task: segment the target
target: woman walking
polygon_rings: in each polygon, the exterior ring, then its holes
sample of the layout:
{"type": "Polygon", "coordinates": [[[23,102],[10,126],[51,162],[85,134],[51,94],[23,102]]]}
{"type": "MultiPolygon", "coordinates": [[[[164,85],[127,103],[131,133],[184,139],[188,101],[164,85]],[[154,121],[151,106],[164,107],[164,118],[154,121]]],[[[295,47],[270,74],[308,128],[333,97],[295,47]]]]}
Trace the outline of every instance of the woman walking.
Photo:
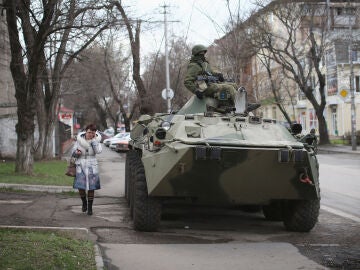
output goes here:
{"type": "Polygon", "coordinates": [[[82,202],[82,212],[87,212],[88,216],[93,214],[92,207],[94,199],[94,194],[95,190],[100,189],[100,182],[98,166],[98,162],[95,155],[101,153],[102,149],[100,142],[101,140],[101,135],[97,132],[96,125],[90,124],[85,128],[85,132],[82,132],[78,134],[76,142],[73,149],[73,155],[76,159],[75,163],[76,165],[76,175],[73,187],[79,190],[79,194],[81,198],[82,202]],[[86,198],[86,190],[87,192],[87,201],[86,198]]]}

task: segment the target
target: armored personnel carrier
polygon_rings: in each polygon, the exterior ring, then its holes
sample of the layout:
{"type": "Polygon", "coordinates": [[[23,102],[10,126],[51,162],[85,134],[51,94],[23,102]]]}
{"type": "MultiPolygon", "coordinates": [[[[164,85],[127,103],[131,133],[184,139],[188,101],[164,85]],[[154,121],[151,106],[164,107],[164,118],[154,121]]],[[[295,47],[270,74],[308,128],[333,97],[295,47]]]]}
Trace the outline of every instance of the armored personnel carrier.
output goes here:
{"type": "Polygon", "coordinates": [[[247,103],[245,90],[240,88],[233,102],[226,92],[220,93],[214,98],[199,99],[194,96],[176,113],[168,114],[142,115],[131,132],[130,150],[127,155],[125,173],[125,195],[129,204],[135,230],[144,231],[156,231],[160,225],[163,202],[179,201],[198,206],[207,206],[226,207],[255,205],[261,206],[266,219],[283,221],[286,230],[304,232],[310,231],[316,223],[319,215],[320,199],[318,164],[314,148],[307,138],[305,143],[293,133],[299,133],[299,126],[295,126],[294,132],[289,131],[286,127],[271,119],[264,119],[249,112],[258,106],[247,103]]]}

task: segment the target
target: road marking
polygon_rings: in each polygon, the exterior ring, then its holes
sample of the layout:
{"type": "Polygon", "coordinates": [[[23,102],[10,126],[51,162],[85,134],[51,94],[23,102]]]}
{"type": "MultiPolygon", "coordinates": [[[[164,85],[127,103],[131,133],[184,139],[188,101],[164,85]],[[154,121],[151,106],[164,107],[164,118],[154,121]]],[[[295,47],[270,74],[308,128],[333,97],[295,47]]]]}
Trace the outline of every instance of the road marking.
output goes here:
{"type": "Polygon", "coordinates": [[[0,204],[23,204],[32,203],[32,201],[30,200],[0,200],[0,204]]]}
{"type": "Polygon", "coordinates": [[[321,209],[325,210],[326,211],[342,217],[347,218],[360,223],[360,218],[353,215],[347,213],[340,210],[335,209],[327,206],[321,205],[321,209]]]}
{"type": "Polygon", "coordinates": [[[316,247],[337,247],[341,245],[339,244],[300,244],[297,246],[301,246],[305,247],[309,246],[316,247]]]}

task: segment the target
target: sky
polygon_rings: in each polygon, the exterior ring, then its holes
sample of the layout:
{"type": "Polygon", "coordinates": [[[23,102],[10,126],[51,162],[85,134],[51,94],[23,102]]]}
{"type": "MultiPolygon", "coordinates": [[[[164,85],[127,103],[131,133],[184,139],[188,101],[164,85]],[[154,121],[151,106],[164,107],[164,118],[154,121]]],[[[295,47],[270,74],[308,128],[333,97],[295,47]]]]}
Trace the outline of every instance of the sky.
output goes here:
{"type": "MultiPolygon", "coordinates": [[[[149,24],[143,24],[143,30],[141,34],[141,41],[142,55],[159,51],[164,52],[164,25],[163,23],[164,17],[163,13],[165,9],[161,6],[167,5],[168,34],[169,40],[172,36],[185,37],[188,44],[202,44],[206,46],[210,45],[214,40],[220,38],[225,34],[224,30],[224,26],[229,19],[229,12],[227,7],[226,0],[133,0],[122,2],[126,9],[132,16],[153,22],[149,24]]],[[[229,4],[232,10],[237,11],[239,6],[241,13],[245,16],[254,5],[251,4],[252,0],[229,0],[229,4]]]]}

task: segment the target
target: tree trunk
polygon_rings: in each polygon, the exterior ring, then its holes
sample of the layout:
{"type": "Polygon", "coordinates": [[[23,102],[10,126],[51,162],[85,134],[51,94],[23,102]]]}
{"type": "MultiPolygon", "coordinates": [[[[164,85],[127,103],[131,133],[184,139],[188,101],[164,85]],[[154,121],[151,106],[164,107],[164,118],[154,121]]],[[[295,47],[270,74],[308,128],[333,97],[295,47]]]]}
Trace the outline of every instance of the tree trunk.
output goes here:
{"type": "MultiPolygon", "coordinates": [[[[22,47],[19,41],[19,34],[17,26],[17,20],[16,16],[17,10],[16,1],[7,1],[3,2],[6,9],[6,17],[9,36],[11,57],[10,67],[15,87],[15,96],[17,100],[17,104],[18,110],[17,109],[18,123],[16,124],[17,142],[17,150],[15,166],[15,172],[25,173],[26,174],[31,175],[33,171],[33,151],[32,151],[34,140],[34,130],[35,104],[34,93],[35,87],[33,77],[29,79],[26,75],[23,63],[22,52],[22,47]]],[[[28,72],[30,75],[30,67],[28,72]]]]}
{"type": "Polygon", "coordinates": [[[322,145],[326,144],[330,144],[329,136],[328,132],[327,125],[325,118],[323,115],[323,111],[316,111],[316,114],[318,118],[319,130],[320,142],[318,143],[322,145]]]}
{"type": "Polygon", "coordinates": [[[34,159],[36,160],[40,160],[44,157],[42,156],[45,137],[44,133],[45,129],[46,117],[44,105],[43,100],[43,96],[41,83],[39,81],[39,84],[37,90],[37,97],[38,97],[36,101],[37,109],[36,115],[37,117],[38,133],[39,135],[38,140],[35,144],[34,155],[34,159]]]}
{"type": "Polygon", "coordinates": [[[140,40],[141,20],[136,20],[136,26],[131,25],[131,23],[124,10],[121,3],[117,2],[114,2],[115,5],[120,12],[123,19],[128,32],[132,55],[133,61],[133,79],[135,82],[140,99],[139,104],[140,114],[148,114],[152,113],[151,99],[149,103],[149,98],[150,98],[147,94],[147,92],[140,73],[140,40]],[[135,33],[134,35],[133,28],[135,28],[135,33]]]}
{"type": "MultiPolygon", "coordinates": [[[[35,127],[34,122],[34,114],[32,106],[29,106],[25,103],[18,101],[18,123],[16,124],[17,142],[17,150],[15,166],[15,172],[18,172],[30,175],[33,173],[33,155],[34,135],[34,131],[35,127]]],[[[16,89],[17,93],[20,89],[16,89]]]]}
{"type": "Polygon", "coordinates": [[[32,149],[34,141],[32,132],[27,130],[26,134],[17,132],[18,133],[17,148],[17,152],[15,166],[15,172],[23,173],[28,175],[32,175],[33,171],[33,162],[34,162],[33,158],[32,149]]]}
{"type": "Polygon", "coordinates": [[[130,121],[129,116],[128,118],[125,112],[123,112],[122,115],[124,120],[125,130],[126,132],[130,132],[130,121]]]}

